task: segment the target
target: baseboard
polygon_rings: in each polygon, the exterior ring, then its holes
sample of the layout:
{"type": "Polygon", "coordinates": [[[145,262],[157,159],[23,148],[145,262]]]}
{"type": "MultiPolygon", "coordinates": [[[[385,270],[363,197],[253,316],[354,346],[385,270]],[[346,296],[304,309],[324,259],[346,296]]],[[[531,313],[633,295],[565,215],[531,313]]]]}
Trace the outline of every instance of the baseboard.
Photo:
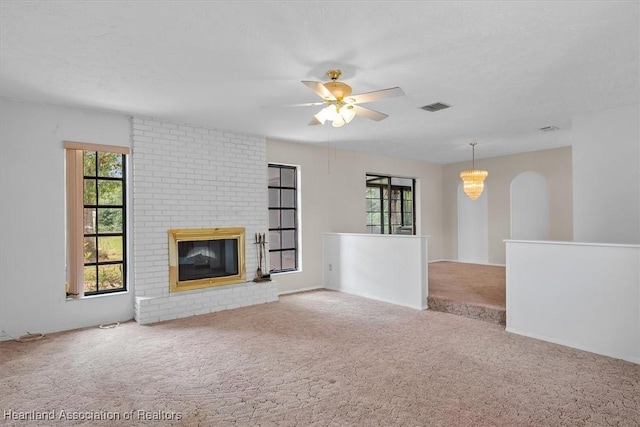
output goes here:
{"type": "Polygon", "coordinates": [[[437,260],[429,261],[429,263],[436,262],[445,262],[460,263],[465,264],[484,265],[489,266],[506,267],[506,264],[486,263],[473,262],[456,260],[452,259],[441,259],[437,260]]]}
{"type": "Polygon", "coordinates": [[[626,361],[637,364],[640,364],[640,358],[632,356],[626,356],[591,348],[574,343],[559,339],[552,338],[532,333],[521,331],[512,327],[505,327],[506,332],[528,337],[531,338],[556,344],[575,349],[609,357],[626,361]]]}
{"type": "Polygon", "coordinates": [[[306,292],[311,291],[323,289],[327,289],[326,288],[322,286],[317,286],[319,287],[311,287],[303,288],[292,290],[290,290],[279,292],[279,296],[296,293],[306,292]]]}

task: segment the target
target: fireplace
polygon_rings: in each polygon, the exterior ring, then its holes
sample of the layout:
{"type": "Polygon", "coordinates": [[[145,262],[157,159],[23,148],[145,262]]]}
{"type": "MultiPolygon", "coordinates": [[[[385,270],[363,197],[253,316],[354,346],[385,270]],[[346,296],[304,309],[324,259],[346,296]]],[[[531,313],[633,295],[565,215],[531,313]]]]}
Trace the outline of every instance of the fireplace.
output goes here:
{"type": "Polygon", "coordinates": [[[190,290],[246,282],[245,261],[245,229],[240,227],[231,228],[177,229],[169,229],[169,270],[170,292],[190,290]]]}

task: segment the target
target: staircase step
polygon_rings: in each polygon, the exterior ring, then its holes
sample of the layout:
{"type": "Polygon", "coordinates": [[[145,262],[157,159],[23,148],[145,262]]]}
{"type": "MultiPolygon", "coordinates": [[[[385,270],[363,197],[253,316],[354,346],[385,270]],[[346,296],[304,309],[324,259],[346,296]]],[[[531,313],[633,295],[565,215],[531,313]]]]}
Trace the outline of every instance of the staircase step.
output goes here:
{"type": "Polygon", "coordinates": [[[428,298],[428,308],[436,311],[453,314],[474,319],[476,319],[496,324],[505,325],[506,323],[506,310],[502,308],[486,306],[451,300],[430,296],[428,298]]]}

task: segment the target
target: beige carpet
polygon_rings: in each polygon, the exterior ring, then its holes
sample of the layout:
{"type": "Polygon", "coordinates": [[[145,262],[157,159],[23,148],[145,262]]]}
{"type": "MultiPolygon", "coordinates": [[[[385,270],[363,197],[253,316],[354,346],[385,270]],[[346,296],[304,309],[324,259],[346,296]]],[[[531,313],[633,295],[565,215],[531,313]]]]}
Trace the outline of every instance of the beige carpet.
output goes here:
{"type": "Polygon", "coordinates": [[[640,421],[640,365],[596,355],[504,332],[498,325],[429,310],[420,311],[330,291],[319,291],[284,296],[277,302],[147,326],[130,322],[113,329],[94,328],[51,335],[42,340],[28,343],[0,342],[0,414],[8,412],[55,411],[55,415],[86,417],[86,411],[98,411],[96,415],[105,417],[119,414],[121,421],[61,421],[27,422],[0,420],[0,425],[68,425],[295,426],[607,426],[637,426],[640,421]],[[123,420],[133,410],[133,421],[123,420]],[[141,420],[140,416],[165,420],[141,420]]]}
{"type": "Polygon", "coordinates": [[[505,267],[455,262],[442,261],[429,263],[429,291],[428,304],[429,308],[438,311],[455,314],[503,325],[506,323],[506,280],[505,267]]]}

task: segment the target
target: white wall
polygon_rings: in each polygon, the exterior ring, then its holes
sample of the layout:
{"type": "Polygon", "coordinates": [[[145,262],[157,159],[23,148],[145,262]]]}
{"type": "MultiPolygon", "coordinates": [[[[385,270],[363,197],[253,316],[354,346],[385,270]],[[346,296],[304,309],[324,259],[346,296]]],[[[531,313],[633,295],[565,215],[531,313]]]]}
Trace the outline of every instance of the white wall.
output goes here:
{"type": "MultiPolygon", "coordinates": [[[[549,240],[568,241],[573,240],[572,177],[572,147],[564,147],[526,153],[483,159],[476,159],[475,168],[489,171],[485,184],[489,188],[488,199],[488,256],[490,264],[505,265],[505,249],[504,240],[510,238],[511,231],[510,220],[510,193],[511,183],[516,176],[527,171],[537,172],[546,178],[548,185],[549,209],[549,240]]],[[[443,258],[457,260],[458,227],[457,222],[457,191],[460,181],[459,172],[469,168],[469,162],[462,162],[443,166],[442,178],[443,182],[442,192],[443,216],[443,258]]],[[[569,131],[555,131],[566,135],[569,131]]],[[[569,139],[568,135],[557,138],[569,139]]]]}
{"type": "Polygon", "coordinates": [[[428,252],[431,259],[442,259],[442,189],[441,166],[432,164],[331,148],[278,141],[267,140],[267,162],[290,164],[300,166],[302,195],[301,206],[302,224],[302,272],[277,274],[281,292],[322,287],[322,232],[345,233],[366,233],[365,174],[372,173],[416,178],[416,202],[417,234],[429,235],[428,252]]]}
{"type": "MultiPolygon", "coordinates": [[[[0,331],[14,337],[27,333],[46,333],[132,319],[133,315],[133,292],[67,301],[65,291],[66,274],[65,269],[65,177],[63,140],[69,140],[123,146],[130,146],[130,119],[120,115],[29,103],[2,98],[0,107],[0,331]]],[[[0,335],[0,339],[6,339],[7,335],[0,335]]]]}
{"type": "Polygon", "coordinates": [[[489,188],[486,184],[482,194],[475,200],[471,200],[464,192],[462,182],[458,187],[458,210],[457,214],[458,224],[458,249],[457,260],[462,262],[477,263],[484,264],[488,263],[488,208],[489,188]]]}
{"type": "Polygon", "coordinates": [[[544,176],[535,172],[528,171],[520,174],[511,182],[511,213],[510,217],[511,225],[511,239],[524,240],[548,240],[549,236],[549,202],[547,182],[544,176]]]}
{"type": "Polygon", "coordinates": [[[619,108],[582,114],[573,118],[573,168],[574,240],[584,242],[623,243],[640,244],[640,115],[638,104],[619,108]]]}
{"type": "Polygon", "coordinates": [[[640,364],[640,246],[552,242],[507,241],[506,297],[507,331],[633,362],[640,364]]]}
{"type": "Polygon", "coordinates": [[[428,269],[427,236],[384,235],[337,233],[324,233],[323,241],[324,284],[326,288],[377,300],[422,310],[427,308],[428,286],[428,269]]]}

